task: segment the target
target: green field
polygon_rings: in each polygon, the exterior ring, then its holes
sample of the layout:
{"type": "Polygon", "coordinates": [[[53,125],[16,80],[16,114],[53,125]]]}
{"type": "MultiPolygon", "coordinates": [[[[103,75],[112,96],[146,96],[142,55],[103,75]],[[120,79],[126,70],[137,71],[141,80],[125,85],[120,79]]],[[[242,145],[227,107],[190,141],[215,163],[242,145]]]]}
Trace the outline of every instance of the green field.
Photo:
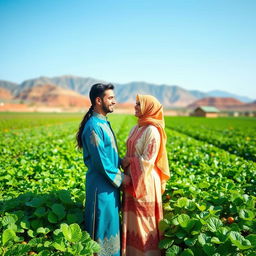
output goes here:
{"type": "MultiPolygon", "coordinates": [[[[171,176],[163,199],[165,212],[160,227],[165,236],[159,245],[168,255],[251,255],[256,255],[256,222],[255,218],[256,188],[256,144],[255,140],[256,128],[255,118],[223,118],[211,119],[187,117],[166,117],[167,149],[171,176]]],[[[97,247],[84,231],[83,207],[85,198],[85,175],[86,169],[83,163],[82,153],[76,149],[75,136],[78,126],[83,114],[7,113],[0,113],[0,138],[1,154],[0,158],[1,210],[0,220],[1,238],[0,252],[4,255],[26,255],[36,253],[40,255],[90,255],[97,247]]],[[[125,155],[125,141],[131,128],[137,122],[133,116],[111,114],[109,119],[116,135],[121,156],[125,155]]]]}

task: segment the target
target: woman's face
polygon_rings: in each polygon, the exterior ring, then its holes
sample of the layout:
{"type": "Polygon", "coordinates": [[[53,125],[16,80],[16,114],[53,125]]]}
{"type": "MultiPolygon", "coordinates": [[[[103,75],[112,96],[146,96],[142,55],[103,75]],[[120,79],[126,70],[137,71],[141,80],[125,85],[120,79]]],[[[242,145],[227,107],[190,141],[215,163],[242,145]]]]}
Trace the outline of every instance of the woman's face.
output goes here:
{"type": "Polygon", "coordinates": [[[136,101],[135,108],[135,116],[138,117],[142,116],[141,108],[140,103],[139,101],[136,101]]]}

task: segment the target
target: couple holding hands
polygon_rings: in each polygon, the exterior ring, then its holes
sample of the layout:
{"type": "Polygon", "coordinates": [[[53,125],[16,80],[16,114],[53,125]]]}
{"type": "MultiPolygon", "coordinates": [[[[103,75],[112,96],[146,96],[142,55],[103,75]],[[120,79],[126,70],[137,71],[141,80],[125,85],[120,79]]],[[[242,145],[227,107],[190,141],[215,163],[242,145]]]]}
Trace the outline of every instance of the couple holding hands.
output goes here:
{"type": "Polygon", "coordinates": [[[135,115],[138,119],[137,125],[131,130],[126,143],[127,149],[126,155],[122,160],[119,156],[116,139],[110,124],[107,119],[107,114],[112,112],[115,104],[114,85],[98,83],[92,86],[89,94],[92,105],[84,117],[77,133],[77,146],[82,149],[84,162],[88,169],[86,176],[85,228],[94,240],[100,244],[101,249],[98,255],[105,256],[140,256],[144,255],[153,256],[162,255],[158,246],[161,236],[158,226],[159,221],[163,218],[162,201],[162,194],[165,189],[166,182],[169,178],[169,169],[166,148],[166,135],[164,129],[163,107],[152,95],[136,95],[135,115]],[[122,188],[122,208],[120,200],[120,192],[122,188]],[[120,208],[122,217],[120,221],[120,208]],[[121,166],[124,172],[120,171],[121,166]]]}

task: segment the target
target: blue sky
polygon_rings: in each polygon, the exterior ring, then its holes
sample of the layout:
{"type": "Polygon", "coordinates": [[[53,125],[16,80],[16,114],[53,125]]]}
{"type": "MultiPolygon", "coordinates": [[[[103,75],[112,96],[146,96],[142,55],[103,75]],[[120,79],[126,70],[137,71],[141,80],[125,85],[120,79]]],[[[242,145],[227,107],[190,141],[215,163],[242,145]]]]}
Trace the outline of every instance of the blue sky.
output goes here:
{"type": "Polygon", "coordinates": [[[71,75],[96,78],[115,83],[124,83],[132,81],[143,81],[159,84],[178,85],[186,89],[192,89],[204,91],[219,89],[256,99],[256,0],[129,0],[124,1],[112,0],[44,0],[40,1],[30,0],[0,0],[0,79],[19,83],[25,80],[42,76],[48,76],[71,75]]]}

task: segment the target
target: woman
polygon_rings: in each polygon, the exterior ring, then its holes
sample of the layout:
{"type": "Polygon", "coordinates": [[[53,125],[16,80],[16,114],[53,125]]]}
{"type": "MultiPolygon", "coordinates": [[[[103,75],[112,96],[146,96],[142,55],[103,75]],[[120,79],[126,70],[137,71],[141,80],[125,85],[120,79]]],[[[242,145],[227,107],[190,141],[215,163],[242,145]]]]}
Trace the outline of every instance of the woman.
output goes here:
{"type": "Polygon", "coordinates": [[[158,228],[158,222],[163,218],[162,205],[162,194],[165,189],[166,182],[169,178],[169,169],[167,155],[165,146],[166,144],[166,135],[164,129],[164,125],[163,108],[156,98],[150,95],[137,95],[136,99],[135,116],[138,117],[138,123],[131,131],[127,143],[127,153],[123,163],[126,174],[130,175],[131,179],[129,184],[124,184],[123,207],[123,223],[122,246],[122,255],[133,256],[147,255],[154,256],[161,255],[158,245],[161,235],[158,228]]]}

